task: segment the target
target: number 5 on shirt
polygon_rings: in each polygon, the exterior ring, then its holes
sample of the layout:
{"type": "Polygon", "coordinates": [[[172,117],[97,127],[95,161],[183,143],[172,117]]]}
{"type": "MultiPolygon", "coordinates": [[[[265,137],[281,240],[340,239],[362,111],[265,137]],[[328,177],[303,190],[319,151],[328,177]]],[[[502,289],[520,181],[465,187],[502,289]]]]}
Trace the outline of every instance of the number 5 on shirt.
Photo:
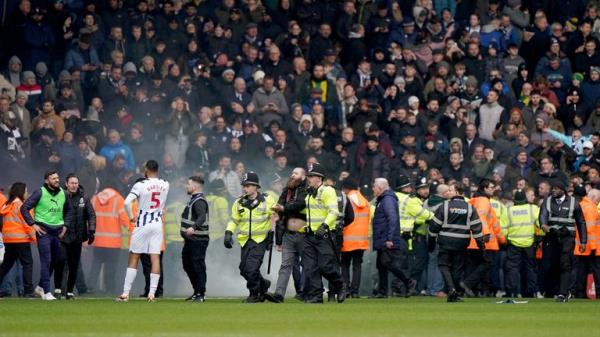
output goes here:
{"type": "Polygon", "coordinates": [[[160,201],[158,197],[160,196],[160,192],[152,192],[151,196],[151,200],[152,204],[151,205],[151,209],[155,209],[159,207],[160,205],[160,201]]]}

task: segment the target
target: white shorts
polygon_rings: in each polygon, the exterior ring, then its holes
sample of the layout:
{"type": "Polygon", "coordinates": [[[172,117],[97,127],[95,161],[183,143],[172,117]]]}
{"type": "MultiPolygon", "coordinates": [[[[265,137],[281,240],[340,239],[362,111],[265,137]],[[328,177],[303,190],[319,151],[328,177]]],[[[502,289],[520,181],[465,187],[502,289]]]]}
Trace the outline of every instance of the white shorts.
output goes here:
{"type": "Polygon", "coordinates": [[[129,251],[133,253],[144,254],[160,254],[163,241],[163,227],[162,223],[153,223],[142,227],[135,227],[131,235],[130,247],[129,251]]]}

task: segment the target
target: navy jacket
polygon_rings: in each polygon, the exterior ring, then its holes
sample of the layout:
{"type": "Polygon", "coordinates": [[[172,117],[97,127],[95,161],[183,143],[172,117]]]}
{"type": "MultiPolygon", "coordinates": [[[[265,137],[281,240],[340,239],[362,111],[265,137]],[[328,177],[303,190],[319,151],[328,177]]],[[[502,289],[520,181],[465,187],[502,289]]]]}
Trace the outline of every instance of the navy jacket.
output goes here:
{"type": "Polygon", "coordinates": [[[387,190],[381,195],[377,197],[376,206],[372,223],[373,231],[373,249],[377,250],[385,248],[385,241],[392,241],[394,246],[398,248],[401,246],[401,242],[399,218],[398,200],[395,194],[391,190],[387,190]]]}

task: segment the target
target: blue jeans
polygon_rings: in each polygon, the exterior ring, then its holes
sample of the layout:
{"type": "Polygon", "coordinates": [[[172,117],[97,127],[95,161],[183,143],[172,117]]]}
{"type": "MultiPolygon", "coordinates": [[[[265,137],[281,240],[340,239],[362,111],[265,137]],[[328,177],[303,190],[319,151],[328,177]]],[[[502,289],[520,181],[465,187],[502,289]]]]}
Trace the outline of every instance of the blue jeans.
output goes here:
{"type": "Polygon", "coordinates": [[[50,279],[55,265],[59,262],[63,260],[59,235],[62,230],[62,227],[54,228],[43,226],[43,230],[47,233],[43,235],[37,235],[38,248],[40,259],[40,280],[39,285],[44,289],[44,293],[48,293],[51,289],[50,284],[50,279]]]}
{"type": "Polygon", "coordinates": [[[438,256],[439,248],[438,247],[431,253],[429,253],[429,257],[427,269],[427,295],[434,295],[444,289],[444,282],[440,271],[438,265],[438,256]]]}
{"type": "Polygon", "coordinates": [[[23,274],[23,269],[21,264],[19,260],[17,260],[6,276],[0,285],[0,293],[5,294],[13,294],[13,290],[16,289],[19,296],[24,295],[23,274]]]}

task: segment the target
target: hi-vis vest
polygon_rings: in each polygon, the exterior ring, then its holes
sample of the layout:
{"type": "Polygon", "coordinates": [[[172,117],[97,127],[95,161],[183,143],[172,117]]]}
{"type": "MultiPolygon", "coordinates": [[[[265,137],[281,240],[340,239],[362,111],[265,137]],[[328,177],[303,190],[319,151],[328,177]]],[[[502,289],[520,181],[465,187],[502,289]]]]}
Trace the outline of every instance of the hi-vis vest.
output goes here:
{"type": "Polygon", "coordinates": [[[370,212],[370,205],[366,198],[357,190],[353,190],[348,193],[347,198],[353,208],[354,214],[354,221],[343,229],[343,243],[341,251],[346,252],[357,250],[367,250],[369,247],[369,234],[370,212]]]}
{"type": "Polygon", "coordinates": [[[36,222],[40,222],[49,226],[60,226],[64,225],[63,211],[66,200],[66,196],[64,190],[59,187],[59,191],[56,195],[52,195],[45,186],[41,186],[41,197],[38,203],[35,207],[35,214],[34,218],[36,222]]]}
{"type": "Polygon", "coordinates": [[[580,245],[581,245],[579,232],[577,229],[576,237],[574,255],[581,256],[587,256],[591,255],[592,251],[595,250],[595,255],[600,255],[598,247],[598,232],[600,229],[600,217],[597,210],[597,206],[592,200],[587,197],[583,197],[580,203],[586,224],[587,232],[587,242],[585,251],[583,253],[579,252],[580,245]]]}
{"type": "Polygon", "coordinates": [[[217,240],[223,238],[224,233],[226,229],[229,219],[229,205],[227,199],[221,196],[210,194],[204,197],[208,203],[209,214],[211,215],[211,222],[209,228],[209,234],[210,240],[217,240]]]}
{"type": "MultiPolygon", "coordinates": [[[[399,209],[400,229],[401,233],[409,232],[413,232],[415,222],[423,223],[433,218],[433,213],[423,207],[423,201],[415,196],[400,192],[395,193],[398,198],[399,209]]],[[[426,232],[421,234],[425,236],[426,232]]]]}
{"type": "Polygon", "coordinates": [[[231,219],[228,224],[226,230],[234,233],[239,226],[239,232],[237,236],[239,244],[243,247],[250,238],[257,243],[261,243],[265,240],[268,233],[271,229],[271,217],[274,213],[271,209],[276,203],[275,199],[269,195],[264,195],[259,193],[257,200],[258,204],[255,208],[251,209],[243,206],[241,198],[236,199],[232,206],[231,213],[231,219]]]}
{"type": "Polygon", "coordinates": [[[96,214],[96,226],[95,239],[92,245],[95,247],[110,248],[118,249],[122,248],[126,249],[127,247],[129,228],[129,220],[124,207],[124,198],[115,190],[111,188],[106,188],[93,197],[92,196],[91,202],[96,214]]]}
{"type": "Polygon", "coordinates": [[[306,232],[308,233],[315,232],[323,222],[329,227],[329,230],[335,230],[339,213],[336,193],[333,187],[322,185],[317,189],[315,196],[313,193],[308,193],[305,199],[306,200],[307,218],[307,227],[306,232]]]}
{"type": "MultiPolygon", "coordinates": [[[[185,207],[181,216],[181,237],[187,238],[184,233],[188,228],[193,227],[195,223],[195,219],[193,217],[193,207],[196,202],[203,202],[208,204],[203,195],[200,193],[195,196],[191,198],[187,205],[185,207]]],[[[207,211],[204,222],[200,226],[194,230],[193,234],[197,236],[209,236],[209,211],[207,206],[207,211]]]]}
{"type": "Polygon", "coordinates": [[[180,202],[174,202],[167,205],[164,212],[165,240],[166,244],[176,243],[178,242],[180,243],[184,241],[180,234],[181,220],[181,215],[186,205],[180,202]]]}
{"type": "Polygon", "coordinates": [[[2,208],[0,212],[3,224],[2,229],[3,242],[6,244],[15,243],[27,243],[35,241],[36,236],[33,228],[28,225],[21,215],[20,210],[23,203],[20,199],[17,198],[7,205],[2,204],[2,208]]]}
{"type": "MultiPolygon", "coordinates": [[[[498,251],[499,249],[499,244],[505,244],[505,239],[501,232],[501,228],[494,210],[493,209],[489,200],[487,197],[480,196],[472,198],[468,201],[477,212],[482,223],[482,232],[484,236],[489,235],[489,240],[485,244],[485,250],[498,251]]],[[[478,249],[475,239],[471,239],[468,249],[478,249]]]]}
{"type": "Polygon", "coordinates": [[[502,202],[495,198],[490,198],[490,204],[495,213],[498,220],[501,228],[502,228],[507,225],[503,222],[505,218],[506,220],[507,207],[502,202]]]}
{"type": "Polygon", "coordinates": [[[565,197],[569,199],[568,208],[568,214],[563,213],[564,207],[562,206],[566,203],[566,199],[559,209],[559,214],[556,214],[556,212],[552,212],[551,201],[552,197],[547,197],[545,202],[543,206],[547,209],[549,215],[548,222],[548,226],[552,229],[559,230],[563,227],[566,227],[567,230],[572,233],[576,231],[575,220],[573,216],[575,208],[575,199],[572,197],[565,197]]]}
{"type": "Polygon", "coordinates": [[[506,224],[502,228],[502,233],[511,245],[522,248],[527,248],[532,246],[536,235],[540,235],[539,214],[540,210],[538,206],[531,204],[521,204],[508,207],[507,211],[503,216],[502,222],[506,224]]]}

